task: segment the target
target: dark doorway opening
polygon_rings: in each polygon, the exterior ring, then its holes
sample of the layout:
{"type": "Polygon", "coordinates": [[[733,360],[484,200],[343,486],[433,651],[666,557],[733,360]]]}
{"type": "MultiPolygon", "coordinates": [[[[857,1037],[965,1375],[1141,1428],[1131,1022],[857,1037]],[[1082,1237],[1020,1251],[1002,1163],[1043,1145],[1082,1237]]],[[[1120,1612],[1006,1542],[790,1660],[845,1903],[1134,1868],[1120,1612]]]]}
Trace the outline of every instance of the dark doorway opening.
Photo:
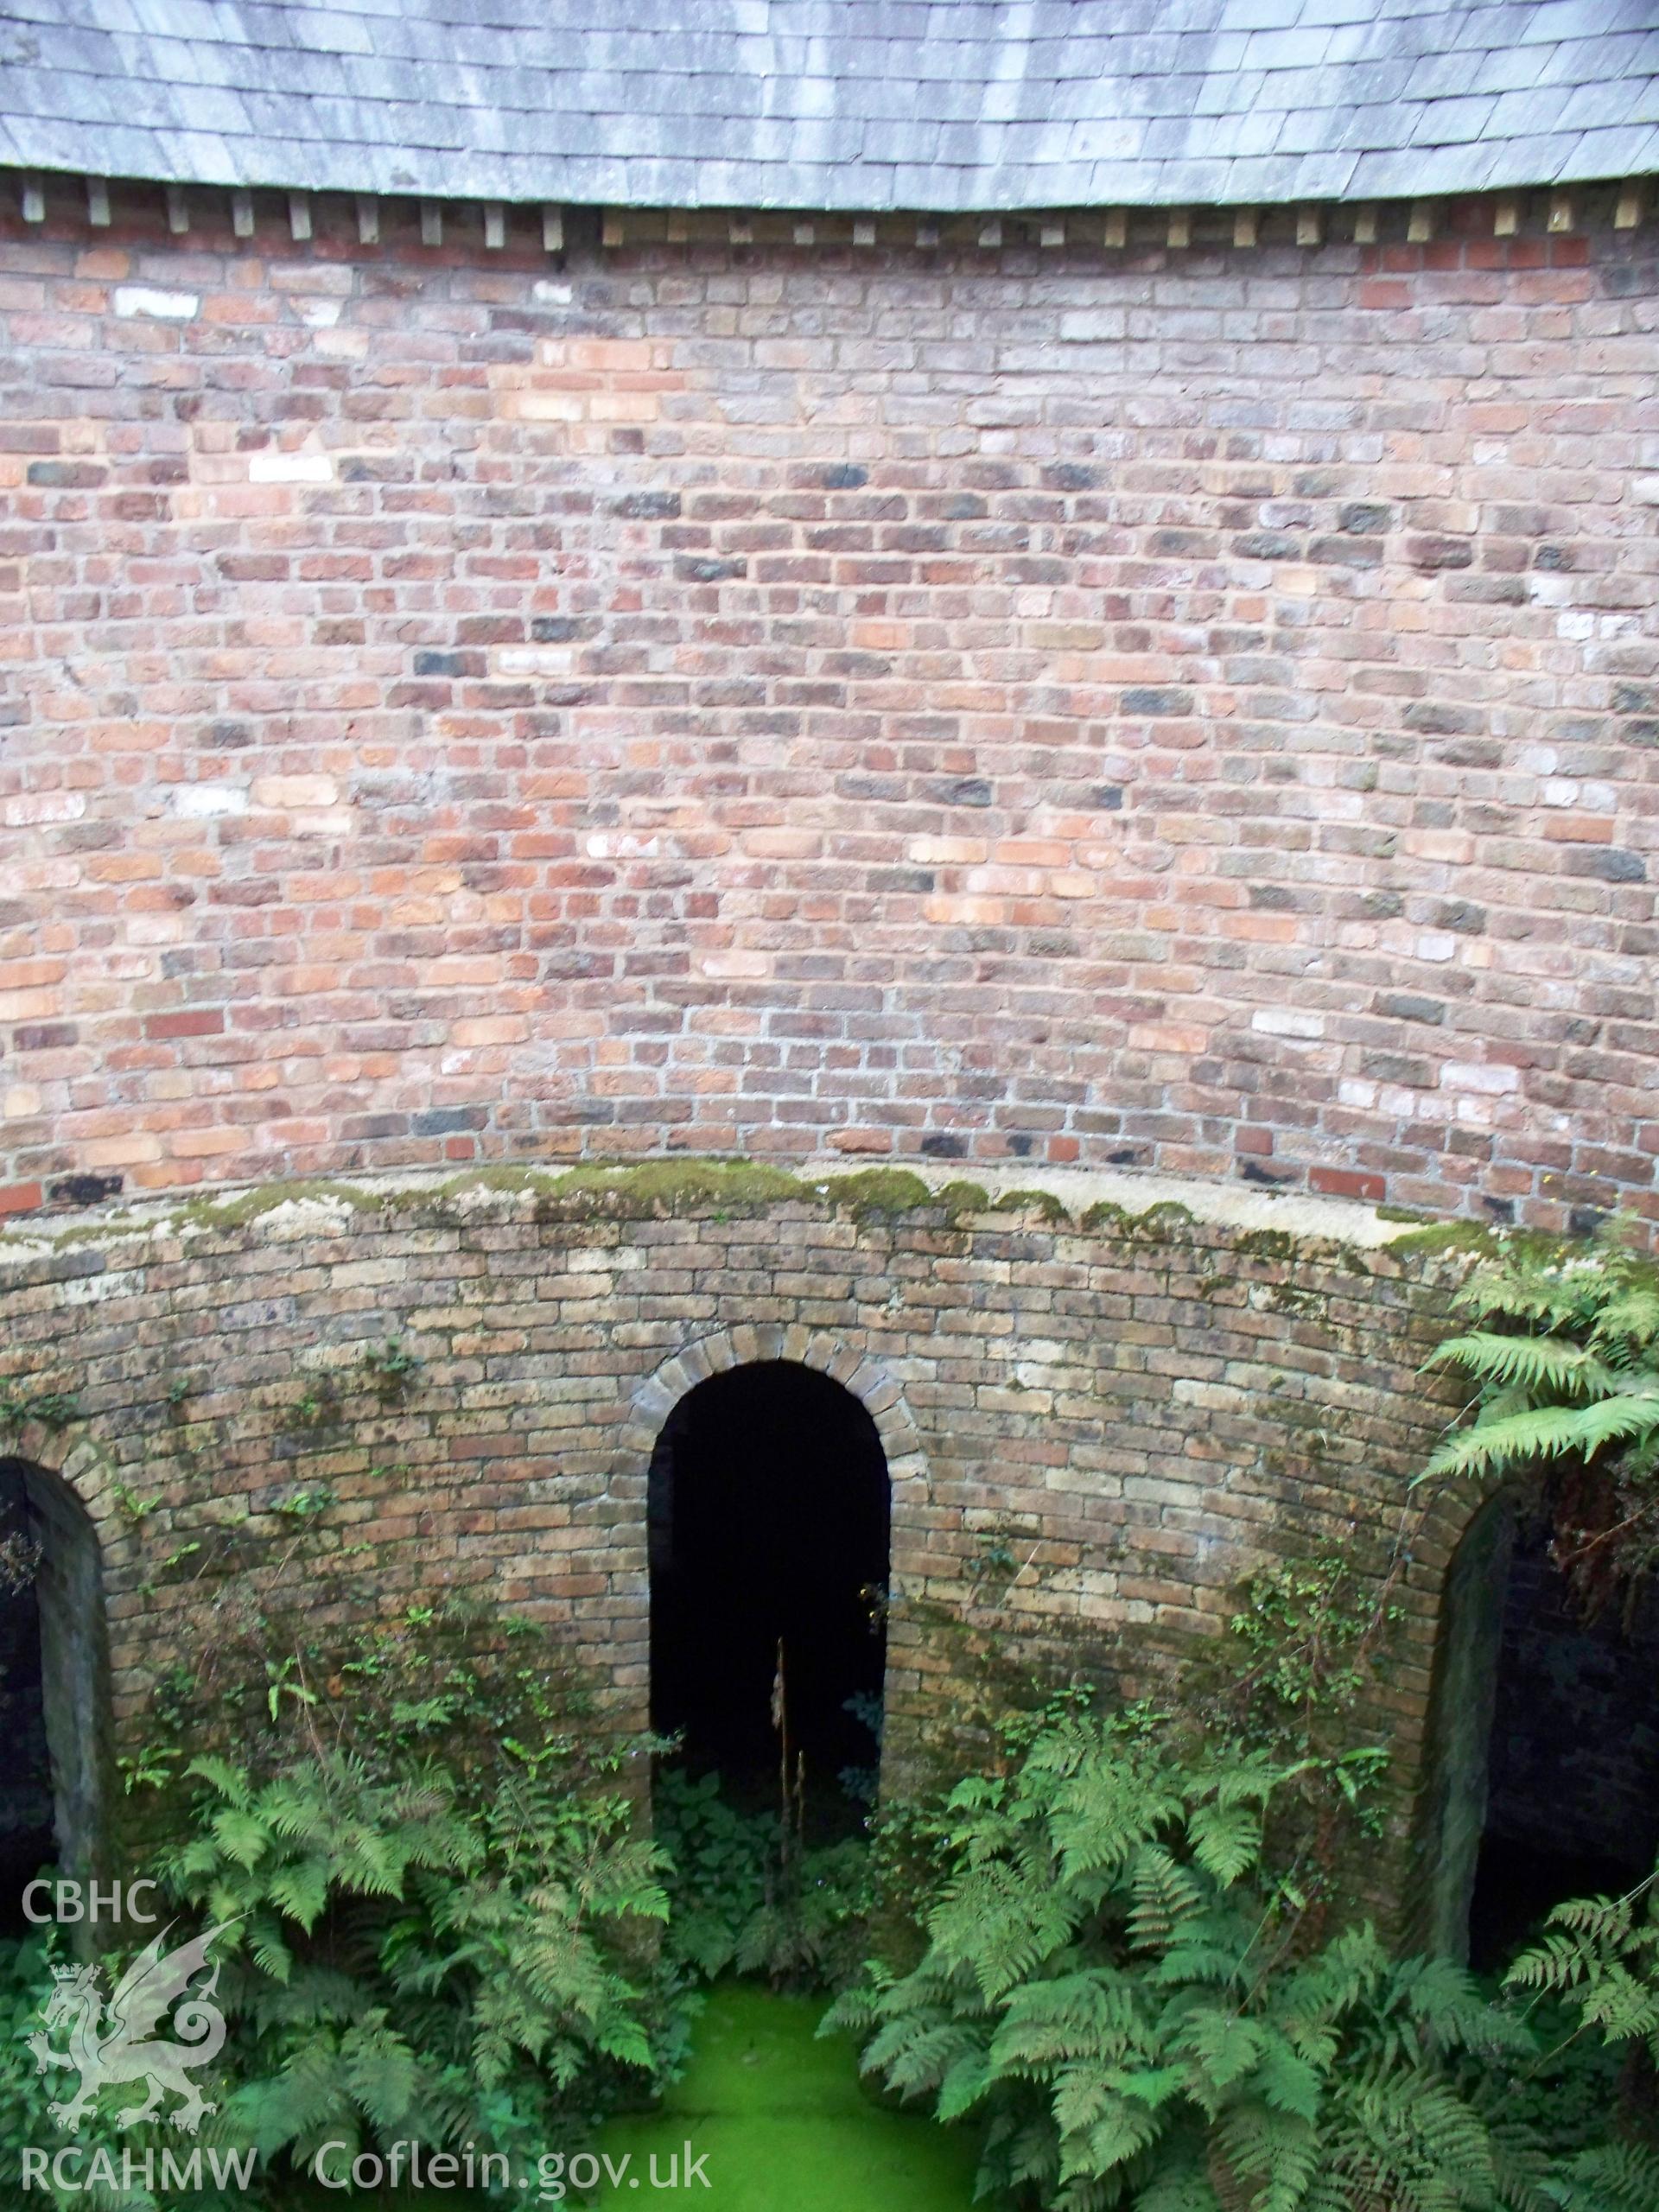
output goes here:
{"type": "Polygon", "coordinates": [[[1659,1714],[1652,1692],[1659,1674],[1659,1603],[1649,1588],[1621,1611],[1616,1603],[1588,1619],[1551,1552],[1551,1529],[1544,1516],[1504,1497],[1476,1518],[1454,1562],[1437,1696],[1441,1808],[1439,1929],[1441,1943],[1485,1972],[1503,1965],[1554,1905],[1571,1897],[1621,1893],[1651,1873],[1659,1846],[1659,1714]]]}
{"type": "Polygon", "coordinates": [[[1624,1614],[1614,1604],[1588,1620],[1550,1553],[1549,1529],[1540,1521],[1521,1519],[1513,1531],[1503,1599],[1490,1743],[1485,1810],[1471,1910],[1471,1956],[1477,1967],[1494,1966],[1508,1956],[1552,1906],[1569,1897],[1621,1893],[1652,1872],[1659,1844],[1659,1729],[1655,1726],[1654,1685],[1659,1679],[1659,1609],[1649,1590],[1624,1614]]]}
{"type": "Polygon", "coordinates": [[[789,1741],[802,1758],[808,1812],[820,1830],[856,1814],[877,1761],[885,1653],[884,1597],[888,1576],[889,1486],[885,1459],[873,1420],[857,1399],[826,1376],[791,1362],[746,1364],[704,1381],[678,1402],[658,1438],[650,1471],[652,1719],[658,1732],[683,1737],[684,1765],[695,1776],[715,1770],[739,1801],[776,1803],[780,1745],[774,1707],[780,1644],[789,1741]]]}
{"type": "Polygon", "coordinates": [[[25,1885],[55,1858],[54,1805],[47,1733],[38,1579],[44,1552],[37,1517],[30,1512],[22,1465],[0,1461],[0,1928],[16,1934],[24,1925],[21,1900],[25,1885]]]}
{"type": "Polygon", "coordinates": [[[100,1557],[94,1524],[64,1481],[27,1461],[0,1458],[0,1935],[26,1932],[22,1893],[46,1866],[80,1878],[99,1872],[98,1845],[109,1760],[109,1694],[100,1557]]]}

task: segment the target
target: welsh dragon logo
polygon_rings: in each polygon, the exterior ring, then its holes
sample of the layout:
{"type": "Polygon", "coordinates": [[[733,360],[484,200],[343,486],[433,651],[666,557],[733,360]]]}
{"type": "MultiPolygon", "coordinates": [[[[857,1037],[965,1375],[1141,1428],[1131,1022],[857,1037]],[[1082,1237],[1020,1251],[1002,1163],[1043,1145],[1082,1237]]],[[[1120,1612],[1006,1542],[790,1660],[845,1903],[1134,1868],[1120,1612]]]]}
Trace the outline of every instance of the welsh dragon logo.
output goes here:
{"type": "Polygon", "coordinates": [[[217,2056],[226,2037],[224,2014],[212,2001],[218,1984],[220,1962],[213,1961],[210,1979],[193,1993],[188,1986],[209,1964],[209,1949],[228,1923],[163,1955],[167,1929],[156,1937],[122,1976],[106,2003],[100,1986],[103,1969],[90,1965],[53,1968],[55,1986],[42,2012],[43,2029],[27,2038],[41,2074],[52,2068],[78,2069],[81,2080],[73,2095],[48,2107],[60,2128],[73,2133],[105,2087],[126,2082],[148,2084],[148,2095],[116,2116],[123,2129],[158,2116],[163,2098],[175,2094],[183,2101],[164,2116],[174,2127],[191,2135],[216,2107],[205,2101],[191,2075],[217,2056]],[[175,2004],[168,2028],[182,2041],[156,2039],[150,2032],[175,2004]],[[53,2038],[60,2030],[67,2034],[67,2050],[54,2047],[53,2038]]]}

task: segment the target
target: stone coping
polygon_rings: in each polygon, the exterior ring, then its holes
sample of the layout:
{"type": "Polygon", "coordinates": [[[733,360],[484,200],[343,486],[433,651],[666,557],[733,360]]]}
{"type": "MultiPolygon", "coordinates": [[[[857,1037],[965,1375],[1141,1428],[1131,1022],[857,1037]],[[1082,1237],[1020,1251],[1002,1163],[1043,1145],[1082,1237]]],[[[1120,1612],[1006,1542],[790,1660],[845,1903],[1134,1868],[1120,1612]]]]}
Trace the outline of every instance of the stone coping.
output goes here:
{"type": "MultiPolygon", "coordinates": [[[[524,1198],[556,1202],[568,1217],[636,1219],[718,1211],[735,1205],[750,1212],[786,1205],[845,1206],[859,1217],[890,1216],[943,1204],[956,1223],[1006,1226],[1010,1215],[1034,1210],[1056,1227],[1091,1230],[1116,1214],[1132,1218],[1166,1208],[1211,1226],[1379,1250],[1430,1224],[1360,1201],[1258,1189],[1150,1172],[996,1163],[964,1176],[958,1163],[852,1170],[839,1154],[792,1164],[658,1154],[630,1161],[385,1171],[327,1179],[283,1179],[64,1212],[0,1235],[0,1273],[74,1249],[206,1234],[256,1225],[264,1240],[283,1242],[328,1232],[359,1213],[448,1204],[462,1219],[495,1213],[510,1218],[524,1198]]],[[[1472,1239],[1484,1236],[1478,1224],[1460,1224],[1472,1239]]]]}

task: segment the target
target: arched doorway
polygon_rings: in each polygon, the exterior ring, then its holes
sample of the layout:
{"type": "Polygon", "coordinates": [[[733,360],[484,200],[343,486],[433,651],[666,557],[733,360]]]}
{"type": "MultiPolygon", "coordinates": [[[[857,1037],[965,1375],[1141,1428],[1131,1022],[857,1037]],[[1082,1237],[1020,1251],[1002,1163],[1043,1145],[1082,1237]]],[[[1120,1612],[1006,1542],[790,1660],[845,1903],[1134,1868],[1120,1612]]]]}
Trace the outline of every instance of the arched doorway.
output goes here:
{"type": "Polygon", "coordinates": [[[1436,1948],[1488,1970],[1505,1961],[1553,1905],[1572,1896],[1621,1892],[1651,1872],[1659,1847],[1659,1721],[1651,1691],[1659,1669],[1659,1594],[1648,1588],[1588,1618],[1552,1553],[1552,1529],[1525,1497],[1506,1491],[1481,1509],[1458,1548],[1446,1583],[1434,1695],[1433,1793],[1428,1834],[1429,1939],[1436,1948]]]}
{"type": "Polygon", "coordinates": [[[95,1528],[80,1501],[60,1478],[26,1460],[0,1459],[0,1928],[22,1929],[22,1891],[46,1863],[80,1876],[95,1870],[109,1748],[108,1675],[100,1555],[95,1528]]]}
{"type": "Polygon", "coordinates": [[[652,1719],[657,1731],[682,1737],[685,1763],[693,1774],[717,1771],[734,1793],[761,1802],[775,1792],[785,1732],[817,1821],[832,1821],[837,1804],[854,1804],[876,1764],[886,1648],[882,1599],[888,1577],[889,1476],[875,1422],[859,1400],[824,1373],[779,1359],[739,1366],[702,1381],[675,1404],[658,1437],[649,1475],[652,1719]]]}

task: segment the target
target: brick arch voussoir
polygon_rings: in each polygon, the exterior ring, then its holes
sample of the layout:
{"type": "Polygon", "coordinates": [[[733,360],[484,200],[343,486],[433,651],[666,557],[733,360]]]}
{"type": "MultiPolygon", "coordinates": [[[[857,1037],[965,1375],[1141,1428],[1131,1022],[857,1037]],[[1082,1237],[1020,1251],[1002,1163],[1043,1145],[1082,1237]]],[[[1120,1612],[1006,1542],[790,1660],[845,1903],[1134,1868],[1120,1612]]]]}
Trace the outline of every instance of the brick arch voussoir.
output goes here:
{"type": "Polygon", "coordinates": [[[120,1471],[105,1448],[93,1436],[49,1427],[40,1421],[28,1421],[0,1438],[0,1457],[22,1462],[61,1484],[83,1508],[92,1523],[106,1565],[124,1555],[132,1541],[120,1507],[120,1471]]]}
{"type": "Polygon", "coordinates": [[[919,1482],[927,1471],[922,1440],[897,1381],[877,1362],[836,1333],[778,1324],[741,1324],[696,1338],[660,1364],[632,1393],[621,1439],[620,1473],[645,1476],[660,1429],[678,1401],[711,1376],[747,1364],[781,1361],[808,1367],[837,1382],[864,1406],[876,1429],[893,1484],[919,1482]]]}
{"type": "Polygon", "coordinates": [[[1484,1510],[1514,1484],[1516,1478],[1510,1471],[1502,1471],[1477,1479],[1465,1478],[1445,1484],[1425,1501],[1419,1523],[1410,1541],[1418,1587],[1430,1595],[1437,1624],[1443,1602],[1446,1585],[1459,1550],[1470,1530],[1484,1510]]]}

